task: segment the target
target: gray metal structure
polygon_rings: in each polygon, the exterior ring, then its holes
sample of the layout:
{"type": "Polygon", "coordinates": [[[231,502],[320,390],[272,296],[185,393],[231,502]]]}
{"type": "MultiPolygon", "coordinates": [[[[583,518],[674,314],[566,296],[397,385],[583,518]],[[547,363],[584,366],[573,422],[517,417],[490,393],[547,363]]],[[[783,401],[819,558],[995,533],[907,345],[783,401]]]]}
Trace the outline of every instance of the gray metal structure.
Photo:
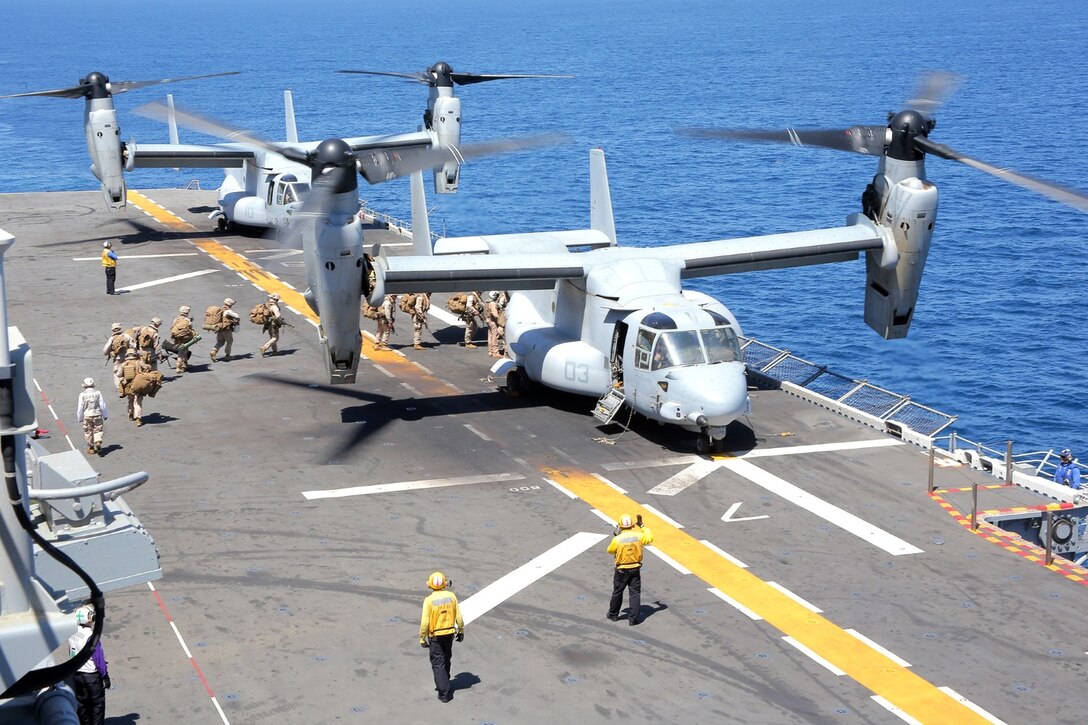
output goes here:
{"type": "Polygon", "coordinates": [[[118,495],[148,480],[144,472],[101,483],[81,452],[75,450],[51,455],[26,436],[37,429],[32,350],[17,328],[8,326],[3,258],[16,239],[0,229],[0,438],[8,501],[0,510],[0,720],[7,722],[37,714],[41,723],[71,723],[75,717],[73,698],[63,683],[91,654],[104,625],[97,621],[91,643],[71,660],[54,661],[54,654],[77,628],[73,612],[83,602],[92,603],[103,623],[105,619],[104,593],[162,577],[153,540],[118,495]]]}

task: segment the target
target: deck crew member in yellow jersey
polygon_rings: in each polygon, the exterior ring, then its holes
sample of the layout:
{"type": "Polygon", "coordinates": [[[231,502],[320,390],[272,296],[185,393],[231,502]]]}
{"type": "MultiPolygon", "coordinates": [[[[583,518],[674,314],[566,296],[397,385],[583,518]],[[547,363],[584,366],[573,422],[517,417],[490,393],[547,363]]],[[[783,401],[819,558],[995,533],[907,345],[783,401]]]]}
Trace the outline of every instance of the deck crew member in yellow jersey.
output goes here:
{"type": "Polygon", "coordinates": [[[101,258],[101,263],[104,270],[106,281],[106,293],[109,295],[116,295],[115,287],[116,273],[116,266],[118,257],[116,253],[112,251],[112,242],[108,241],[103,243],[103,248],[101,258]]]}
{"type": "Polygon", "coordinates": [[[420,644],[422,648],[429,649],[433,674],[439,701],[448,702],[452,700],[449,675],[451,665],[452,645],[455,638],[457,642],[463,641],[464,625],[456,595],[448,589],[451,583],[441,572],[435,572],[428,578],[428,586],[434,591],[424,599],[420,629],[420,644]]]}
{"type": "Polygon", "coordinates": [[[625,514],[620,517],[618,530],[606,550],[615,557],[615,569],[613,590],[607,615],[610,620],[617,621],[625,587],[629,589],[629,609],[628,624],[633,626],[640,622],[641,594],[641,570],[643,555],[643,546],[653,543],[653,536],[649,529],[642,526],[641,515],[636,519],[629,514],[625,514]]]}

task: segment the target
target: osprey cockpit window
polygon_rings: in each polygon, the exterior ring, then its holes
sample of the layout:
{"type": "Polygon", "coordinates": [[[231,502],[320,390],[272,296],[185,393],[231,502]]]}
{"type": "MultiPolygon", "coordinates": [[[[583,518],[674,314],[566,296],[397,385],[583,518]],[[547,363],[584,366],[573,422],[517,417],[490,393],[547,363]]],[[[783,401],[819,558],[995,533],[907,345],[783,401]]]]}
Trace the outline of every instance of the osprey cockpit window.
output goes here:
{"type": "Polygon", "coordinates": [[[706,350],[709,363],[732,362],[742,359],[738,338],[732,328],[727,326],[701,330],[701,334],[706,350]]]}
{"type": "Polygon", "coordinates": [[[651,353],[656,333],[644,328],[640,328],[637,335],[635,349],[635,364],[636,368],[645,370],[649,369],[651,353]]]}
{"type": "Polygon", "coordinates": [[[695,365],[705,363],[706,359],[700,341],[699,332],[694,330],[664,332],[659,336],[654,349],[651,369],[656,370],[669,367],[695,365]]]}
{"type": "Polygon", "coordinates": [[[302,182],[296,182],[287,186],[284,194],[283,203],[286,204],[302,201],[303,196],[309,191],[309,184],[302,182]]]}

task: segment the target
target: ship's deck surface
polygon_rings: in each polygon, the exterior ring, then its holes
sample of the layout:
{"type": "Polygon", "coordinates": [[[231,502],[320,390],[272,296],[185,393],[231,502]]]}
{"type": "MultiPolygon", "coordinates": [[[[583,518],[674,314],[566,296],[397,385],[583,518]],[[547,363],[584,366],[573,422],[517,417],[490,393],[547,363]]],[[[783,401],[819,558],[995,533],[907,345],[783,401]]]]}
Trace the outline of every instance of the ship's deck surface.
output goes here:
{"type": "MultiPolygon", "coordinates": [[[[963,722],[972,714],[936,688],[948,688],[1009,723],[1078,721],[1085,687],[1087,587],[968,530],[926,493],[928,458],[924,451],[777,391],[753,391],[752,427],[733,425],[730,456],[697,457],[690,435],[635,420],[630,431],[595,428],[588,399],[549,394],[508,399],[489,376],[487,350],[458,348],[461,331],[432,318],[429,350],[411,350],[410,322],[400,313],[393,352],[375,352],[367,340],[356,386],[328,387],[315,328],[291,311],[278,356],[259,357],[260,329],[244,320],[231,361],[208,364],[209,337],[197,345],[192,368],[147,402],[143,429],[126,422],[122,402],[111,396],[105,456],[92,462],[106,479],[144,468],[152,480],[125,498],[158,542],[164,579],[109,595],[105,647],[114,685],[106,700],[112,722],[220,722],[213,696],[230,723],[417,722],[442,716],[454,722],[602,722],[629,717],[651,722],[898,722],[897,701],[925,722],[963,722]],[[604,550],[611,528],[593,510],[611,517],[642,511],[665,557],[646,556],[641,626],[605,619],[613,568],[604,550]],[[444,570],[473,620],[454,651],[455,699],[439,704],[416,630],[427,577],[444,570]],[[306,498],[306,492],[384,485],[332,498],[306,498]],[[858,632],[890,656],[851,635],[858,632]]],[[[48,450],[70,446],[45,404],[47,397],[77,448],[83,448],[73,412],[82,377],[93,376],[107,392],[110,375],[100,351],[114,320],[128,327],[159,315],[169,324],[181,304],[191,304],[198,325],[204,308],[232,295],[242,315],[283,281],[304,288],[301,258],[259,238],[210,233],[214,193],[170,190],[142,194],[200,231],[152,220],[131,203],[125,214],[108,215],[97,192],[0,195],[0,225],[19,240],[6,257],[10,317],[32,344],[48,450]],[[117,240],[119,288],[212,270],[108,298],[98,257],[105,238],[117,240]],[[122,221],[129,217],[150,228],[142,233],[122,221]]],[[[1042,503],[1016,486],[984,488],[979,508],[996,509],[1042,503]]],[[[957,488],[995,480],[962,467],[937,468],[938,487],[957,488]]],[[[970,510],[969,492],[944,496],[960,514],[970,510]]],[[[374,230],[368,241],[405,243],[385,230],[374,230]]]]}

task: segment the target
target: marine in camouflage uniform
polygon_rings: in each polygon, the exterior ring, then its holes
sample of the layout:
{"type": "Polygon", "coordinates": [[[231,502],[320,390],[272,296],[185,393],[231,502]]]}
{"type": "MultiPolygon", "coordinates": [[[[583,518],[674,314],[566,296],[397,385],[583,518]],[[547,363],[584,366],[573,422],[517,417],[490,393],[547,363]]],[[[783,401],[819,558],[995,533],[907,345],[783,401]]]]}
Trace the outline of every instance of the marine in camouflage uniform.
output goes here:
{"type": "Polygon", "coordinates": [[[460,316],[465,325],[465,330],[463,346],[467,348],[473,348],[477,347],[472,341],[478,328],[477,317],[482,315],[483,311],[480,301],[480,296],[478,292],[468,292],[465,304],[465,310],[460,316]]]}
{"type": "Polygon", "coordinates": [[[135,393],[130,390],[131,384],[138,372],[147,372],[151,371],[150,365],[143,361],[135,350],[130,350],[126,355],[125,361],[122,365],[122,389],[128,401],[128,415],[130,420],[134,420],[137,426],[142,426],[142,406],[144,395],[135,393]]]}
{"type": "Polygon", "coordinates": [[[390,334],[394,332],[396,302],[395,295],[386,295],[382,303],[377,309],[377,332],[375,344],[375,349],[390,349],[388,345],[388,341],[390,334]]]}
{"type": "Polygon", "coordinates": [[[424,349],[421,340],[423,327],[427,327],[427,313],[430,303],[430,292],[416,293],[411,313],[413,329],[413,349],[420,350],[424,349]]]}
{"type": "Polygon", "coordinates": [[[95,387],[93,378],[85,378],[83,382],[83,389],[78,399],[76,418],[78,422],[82,424],[88,454],[101,454],[104,432],[104,422],[108,417],[108,413],[103,395],[95,387]]]}
{"type": "MultiPolygon", "coordinates": [[[[170,330],[171,341],[178,347],[193,340],[195,333],[192,324],[192,319],[189,315],[191,311],[190,305],[182,305],[179,309],[179,313],[172,323],[170,330]]],[[[191,357],[191,349],[178,349],[175,369],[176,373],[182,373],[187,370],[188,362],[191,357]]]]}
{"type": "Polygon", "coordinates": [[[490,291],[488,300],[484,305],[484,317],[488,327],[487,347],[489,356],[498,358],[503,356],[500,350],[504,345],[504,328],[500,323],[500,318],[502,314],[502,306],[500,302],[501,297],[499,291],[490,291]]]}
{"type": "Polygon", "coordinates": [[[107,340],[103,348],[103,354],[113,362],[112,369],[114,385],[118,392],[118,397],[123,399],[124,395],[121,391],[121,366],[124,361],[126,352],[135,349],[136,343],[134,339],[123,331],[121,323],[116,322],[111,325],[111,335],[107,340]]]}
{"type": "Polygon", "coordinates": [[[149,343],[139,347],[139,351],[145,362],[149,365],[151,370],[157,370],[158,362],[163,358],[164,354],[161,345],[161,339],[159,332],[162,322],[161,318],[153,317],[148,325],[140,328],[138,334],[137,345],[140,338],[149,339],[149,343]]]}
{"type": "Polygon", "coordinates": [[[232,310],[236,300],[228,297],[224,300],[222,308],[222,320],[220,324],[220,329],[216,330],[216,342],[210,353],[211,361],[216,362],[216,355],[222,349],[224,353],[224,360],[230,361],[234,332],[241,320],[240,316],[232,310]]]}
{"type": "Polygon", "coordinates": [[[259,350],[262,357],[270,353],[278,352],[277,345],[281,329],[285,321],[279,306],[280,296],[277,294],[271,293],[265,305],[269,313],[269,317],[262,327],[262,331],[269,335],[269,340],[260,346],[259,350]]]}

